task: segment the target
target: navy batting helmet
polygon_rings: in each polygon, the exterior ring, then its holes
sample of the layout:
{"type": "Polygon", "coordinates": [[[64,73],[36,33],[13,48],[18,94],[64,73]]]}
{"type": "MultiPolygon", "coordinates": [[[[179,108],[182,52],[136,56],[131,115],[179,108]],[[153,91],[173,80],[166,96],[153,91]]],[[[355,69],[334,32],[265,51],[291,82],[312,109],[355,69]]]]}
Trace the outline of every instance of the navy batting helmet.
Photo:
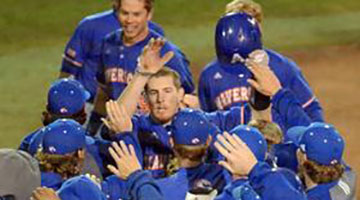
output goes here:
{"type": "Polygon", "coordinates": [[[262,49],[261,31],[258,24],[255,19],[249,15],[245,13],[229,13],[219,19],[216,27],[215,38],[216,51],[218,60],[223,64],[233,64],[239,61],[242,62],[247,58],[250,53],[257,49],[262,49]]]}

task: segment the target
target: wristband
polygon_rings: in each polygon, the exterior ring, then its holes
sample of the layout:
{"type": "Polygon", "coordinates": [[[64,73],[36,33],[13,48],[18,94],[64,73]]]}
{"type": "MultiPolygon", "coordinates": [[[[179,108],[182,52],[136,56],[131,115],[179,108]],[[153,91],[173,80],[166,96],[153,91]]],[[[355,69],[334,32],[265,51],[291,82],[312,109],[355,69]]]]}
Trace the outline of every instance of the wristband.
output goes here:
{"type": "Polygon", "coordinates": [[[150,76],[155,74],[156,73],[147,72],[143,72],[138,69],[140,68],[137,68],[135,72],[143,76],[150,76]]]}

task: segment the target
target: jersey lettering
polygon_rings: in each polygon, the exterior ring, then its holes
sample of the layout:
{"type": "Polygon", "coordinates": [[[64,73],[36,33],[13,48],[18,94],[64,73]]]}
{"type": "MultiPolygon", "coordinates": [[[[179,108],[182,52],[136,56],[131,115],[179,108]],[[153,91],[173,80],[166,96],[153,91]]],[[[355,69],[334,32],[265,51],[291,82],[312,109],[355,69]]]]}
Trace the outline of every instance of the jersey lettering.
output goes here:
{"type": "Polygon", "coordinates": [[[109,83],[128,83],[132,80],[133,74],[130,72],[125,71],[124,69],[115,67],[111,67],[111,68],[106,69],[105,75],[106,77],[106,81],[109,83]]]}
{"type": "Polygon", "coordinates": [[[235,103],[243,102],[247,102],[249,99],[250,94],[251,90],[251,87],[238,87],[234,88],[226,90],[218,95],[215,99],[215,102],[218,109],[222,110],[230,106],[235,103]]]}

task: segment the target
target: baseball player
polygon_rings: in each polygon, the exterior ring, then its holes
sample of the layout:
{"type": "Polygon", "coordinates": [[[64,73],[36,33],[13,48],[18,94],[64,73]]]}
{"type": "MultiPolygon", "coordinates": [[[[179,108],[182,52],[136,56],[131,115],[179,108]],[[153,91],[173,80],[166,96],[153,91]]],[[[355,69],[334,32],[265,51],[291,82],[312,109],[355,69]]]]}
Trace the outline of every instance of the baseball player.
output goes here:
{"type": "MultiPolygon", "coordinates": [[[[101,53],[97,78],[99,82],[99,88],[95,102],[94,108],[88,130],[95,134],[101,117],[106,116],[105,107],[105,102],[109,99],[117,99],[134,75],[138,62],[138,57],[147,43],[153,38],[162,37],[152,30],[148,28],[147,23],[151,19],[152,4],[150,4],[151,0],[141,1],[122,0],[119,9],[119,18],[122,28],[108,35],[104,40],[100,51],[101,53]]],[[[194,90],[194,86],[189,68],[188,62],[170,42],[166,42],[161,51],[162,56],[169,51],[174,51],[174,56],[165,64],[179,73],[181,78],[181,83],[185,90],[185,93],[192,93],[194,90]]],[[[144,100],[139,99],[139,105],[143,105],[144,100]]]]}
{"type": "MultiPolygon", "coordinates": [[[[272,50],[266,49],[262,51],[254,51],[263,49],[261,38],[261,33],[258,22],[251,16],[245,13],[231,13],[224,16],[218,21],[215,34],[217,58],[206,66],[203,70],[200,76],[198,90],[201,107],[204,111],[225,110],[233,106],[239,106],[243,107],[250,99],[251,93],[251,86],[248,81],[253,77],[252,72],[247,68],[255,62],[260,62],[262,65],[269,66],[279,79],[283,87],[292,91],[311,120],[316,121],[323,121],[322,110],[318,102],[300,71],[294,62],[272,50]]],[[[273,120],[283,127],[280,115],[273,110],[273,120]]]]}
{"type": "MultiPolygon", "coordinates": [[[[87,102],[93,102],[96,93],[97,87],[96,74],[97,70],[97,64],[99,57],[99,52],[103,38],[110,33],[122,27],[119,21],[118,14],[119,4],[121,0],[112,0],[113,8],[114,9],[88,16],[81,20],[74,33],[66,46],[63,57],[61,69],[60,78],[72,76],[82,84],[89,91],[91,95],[87,102]]],[[[151,21],[148,21],[148,27],[164,37],[164,31],[159,25],[151,21]]]]}
{"type": "MultiPolygon", "coordinates": [[[[81,124],[85,122],[86,118],[86,114],[84,109],[86,101],[90,98],[90,95],[78,81],[66,78],[54,81],[51,85],[48,92],[46,110],[42,114],[42,122],[44,126],[45,126],[59,119],[66,118],[75,120],[81,124]]],[[[32,143],[34,145],[30,145],[31,142],[37,134],[42,129],[40,128],[28,135],[23,139],[18,149],[28,152],[32,155],[36,153],[40,140],[32,143]]]]}
{"type": "Polygon", "coordinates": [[[247,126],[241,125],[228,133],[224,133],[223,135],[218,135],[215,144],[216,147],[222,155],[227,159],[218,163],[223,166],[233,174],[240,176],[248,176],[248,180],[253,189],[259,194],[262,199],[307,199],[305,194],[301,191],[297,190],[286,178],[283,174],[274,170],[266,163],[257,159],[261,155],[263,159],[265,158],[266,146],[266,142],[262,135],[255,128],[251,128],[247,126]],[[258,138],[262,138],[261,140],[253,138],[252,140],[246,138],[245,134],[249,134],[249,131],[253,135],[257,133],[258,138]],[[262,148],[255,148],[253,147],[262,144],[262,148]]]}
{"type": "Polygon", "coordinates": [[[63,182],[63,181],[80,174],[85,160],[85,148],[87,143],[89,143],[85,135],[85,130],[76,121],[64,119],[60,119],[43,128],[43,134],[40,147],[35,156],[35,157],[39,162],[41,173],[42,185],[56,190],[60,188],[63,182]]]}
{"type": "Polygon", "coordinates": [[[354,172],[344,165],[342,158],[345,145],[343,138],[341,136],[332,125],[324,123],[318,123],[318,122],[306,127],[302,126],[295,127],[289,130],[287,134],[289,138],[298,148],[296,153],[299,169],[299,173],[304,181],[308,198],[311,199],[337,200],[338,199],[351,200],[356,199],[355,190],[356,177],[354,172]]]}

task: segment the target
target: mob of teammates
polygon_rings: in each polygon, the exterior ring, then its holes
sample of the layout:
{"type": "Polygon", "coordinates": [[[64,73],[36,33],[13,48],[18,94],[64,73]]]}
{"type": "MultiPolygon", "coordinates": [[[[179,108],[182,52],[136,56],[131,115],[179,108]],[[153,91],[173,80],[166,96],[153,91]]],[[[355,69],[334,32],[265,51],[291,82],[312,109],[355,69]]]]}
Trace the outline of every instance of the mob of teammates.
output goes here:
{"type": "Polygon", "coordinates": [[[94,112],[87,131],[81,126],[86,120],[85,101],[93,101],[95,90],[88,93],[79,82],[69,79],[55,81],[49,90],[46,110],[43,114],[43,127],[25,137],[19,148],[30,153],[37,161],[21,152],[10,150],[0,150],[1,177],[12,180],[14,175],[23,174],[23,184],[0,182],[0,198],[28,198],[35,186],[47,186],[34,190],[32,199],[200,199],[355,199],[355,189],[356,177],[352,169],[343,161],[344,140],[332,125],[324,123],[320,106],[296,65],[277,53],[263,49],[261,37],[261,7],[252,1],[235,0],[227,5],[227,13],[218,21],[216,35],[217,60],[205,68],[200,78],[199,91],[201,107],[210,113],[195,109],[183,108],[186,95],[193,92],[194,88],[187,60],[177,47],[163,39],[150,20],[153,0],[120,0],[114,2],[114,11],[87,18],[81,22],[65,51],[62,70],[67,77],[70,73],[89,90],[96,82],[92,81],[96,75],[99,83],[94,112]],[[110,131],[103,138],[93,137],[102,116],[106,115],[102,121],[110,131]],[[102,23],[110,25],[102,30],[98,28],[102,23]],[[228,84],[208,84],[227,80],[228,84]],[[14,167],[21,162],[24,171],[14,167]],[[8,173],[2,169],[13,169],[14,173],[8,173]],[[207,109],[207,102],[216,106],[207,109]],[[21,186],[22,190],[14,190],[15,185],[21,186]],[[208,76],[206,70],[215,72],[208,76]],[[138,112],[146,107],[147,112],[138,112]],[[19,162],[8,162],[9,158],[19,162]]]}

